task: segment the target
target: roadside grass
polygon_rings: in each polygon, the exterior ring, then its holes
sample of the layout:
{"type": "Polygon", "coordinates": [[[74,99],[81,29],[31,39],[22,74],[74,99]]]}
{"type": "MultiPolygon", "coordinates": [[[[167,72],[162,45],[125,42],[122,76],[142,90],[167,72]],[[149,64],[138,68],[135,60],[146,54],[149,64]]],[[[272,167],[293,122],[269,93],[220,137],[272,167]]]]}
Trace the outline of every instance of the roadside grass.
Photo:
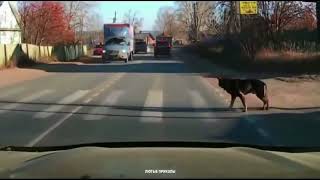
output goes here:
{"type": "Polygon", "coordinates": [[[263,49],[259,51],[256,55],[254,59],[249,58],[241,52],[241,48],[229,42],[224,41],[220,41],[214,45],[209,46],[205,44],[199,43],[186,47],[188,51],[193,52],[198,54],[202,57],[209,59],[213,63],[233,69],[237,71],[243,72],[258,73],[275,73],[300,75],[301,74],[320,74],[320,54],[318,53],[298,52],[291,50],[276,52],[272,50],[268,49],[263,49]]]}

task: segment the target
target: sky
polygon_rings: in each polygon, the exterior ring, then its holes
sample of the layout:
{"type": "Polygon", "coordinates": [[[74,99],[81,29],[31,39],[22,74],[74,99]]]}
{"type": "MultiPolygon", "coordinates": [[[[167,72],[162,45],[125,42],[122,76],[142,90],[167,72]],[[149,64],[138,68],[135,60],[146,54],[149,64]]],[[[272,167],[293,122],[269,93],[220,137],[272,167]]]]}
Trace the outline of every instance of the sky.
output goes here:
{"type": "Polygon", "coordinates": [[[125,13],[132,9],[133,12],[137,10],[137,17],[141,17],[145,20],[143,20],[143,25],[142,30],[153,30],[153,26],[157,16],[158,9],[163,6],[174,6],[174,1],[101,1],[97,7],[97,9],[103,20],[103,23],[112,23],[112,20],[116,10],[117,14],[117,22],[122,22],[122,19],[125,13]]]}

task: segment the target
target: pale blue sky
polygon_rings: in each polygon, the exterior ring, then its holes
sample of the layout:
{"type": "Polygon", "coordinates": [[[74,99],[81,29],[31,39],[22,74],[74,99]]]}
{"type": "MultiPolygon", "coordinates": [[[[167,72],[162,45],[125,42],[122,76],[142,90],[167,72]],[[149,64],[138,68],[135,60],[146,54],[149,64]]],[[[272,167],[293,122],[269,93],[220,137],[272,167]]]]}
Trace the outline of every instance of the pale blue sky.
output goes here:
{"type": "Polygon", "coordinates": [[[112,18],[114,17],[114,13],[116,10],[117,14],[117,22],[122,22],[122,19],[125,13],[132,9],[132,11],[136,11],[138,12],[137,16],[144,18],[142,30],[152,30],[157,14],[159,8],[163,6],[174,6],[174,1],[101,1],[98,6],[97,9],[100,13],[102,15],[103,23],[112,23],[112,18]]]}

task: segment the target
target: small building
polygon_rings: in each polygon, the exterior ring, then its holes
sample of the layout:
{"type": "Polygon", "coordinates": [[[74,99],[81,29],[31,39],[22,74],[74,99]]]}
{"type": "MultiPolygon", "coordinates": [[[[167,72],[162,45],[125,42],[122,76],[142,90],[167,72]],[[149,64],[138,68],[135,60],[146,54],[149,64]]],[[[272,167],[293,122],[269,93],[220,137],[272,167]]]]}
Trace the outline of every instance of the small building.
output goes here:
{"type": "Polygon", "coordinates": [[[18,1],[0,1],[0,44],[17,44],[21,43],[21,34],[20,19],[18,11],[17,2],[18,1]]]}
{"type": "Polygon", "coordinates": [[[155,42],[155,38],[151,33],[147,32],[142,32],[140,31],[139,33],[135,34],[135,40],[138,41],[143,41],[147,43],[147,45],[153,45],[155,42]]]}

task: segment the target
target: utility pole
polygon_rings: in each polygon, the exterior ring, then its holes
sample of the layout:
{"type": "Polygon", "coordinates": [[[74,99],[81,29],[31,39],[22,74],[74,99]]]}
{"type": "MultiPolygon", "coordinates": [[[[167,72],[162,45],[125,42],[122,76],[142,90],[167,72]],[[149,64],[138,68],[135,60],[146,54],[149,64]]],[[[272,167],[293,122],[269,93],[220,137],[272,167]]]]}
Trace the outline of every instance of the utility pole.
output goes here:
{"type": "Polygon", "coordinates": [[[236,11],[236,29],[237,33],[240,33],[241,31],[241,22],[240,7],[240,1],[236,1],[235,3],[237,4],[235,5],[236,11]]]}
{"type": "Polygon", "coordinates": [[[316,11],[317,25],[317,34],[318,38],[317,39],[319,44],[320,42],[320,1],[316,1],[316,11]]]}
{"type": "Polygon", "coordinates": [[[193,25],[194,29],[194,31],[196,38],[196,42],[198,40],[198,36],[197,25],[197,11],[196,13],[197,7],[196,9],[197,2],[194,2],[193,4],[194,18],[193,17],[194,21],[194,27],[193,25]]]}
{"type": "Polygon", "coordinates": [[[115,10],[115,15],[113,19],[113,23],[116,23],[116,12],[115,10]]]}

